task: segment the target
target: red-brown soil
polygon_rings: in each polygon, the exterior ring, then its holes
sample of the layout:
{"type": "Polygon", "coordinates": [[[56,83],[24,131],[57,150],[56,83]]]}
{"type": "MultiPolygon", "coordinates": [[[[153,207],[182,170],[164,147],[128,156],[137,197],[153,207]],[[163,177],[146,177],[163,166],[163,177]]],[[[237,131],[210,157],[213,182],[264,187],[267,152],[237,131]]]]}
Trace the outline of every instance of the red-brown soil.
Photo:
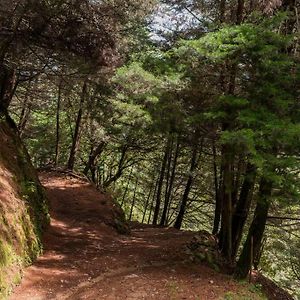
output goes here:
{"type": "Polygon", "coordinates": [[[51,225],[45,235],[44,240],[44,253],[31,267],[27,268],[20,286],[16,288],[10,300],[87,299],[198,299],[204,300],[215,299],[223,299],[227,295],[228,299],[262,299],[258,295],[250,291],[248,286],[236,282],[228,276],[220,274],[205,266],[193,264],[185,250],[185,244],[192,239],[193,233],[180,231],[173,229],[154,228],[147,226],[134,226],[130,235],[120,235],[112,227],[110,218],[114,218],[116,208],[108,196],[100,193],[92,186],[82,180],[68,176],[55,173],[43,173],[41,177],[42,182],[46,188],[51,206],[51,225]]]}

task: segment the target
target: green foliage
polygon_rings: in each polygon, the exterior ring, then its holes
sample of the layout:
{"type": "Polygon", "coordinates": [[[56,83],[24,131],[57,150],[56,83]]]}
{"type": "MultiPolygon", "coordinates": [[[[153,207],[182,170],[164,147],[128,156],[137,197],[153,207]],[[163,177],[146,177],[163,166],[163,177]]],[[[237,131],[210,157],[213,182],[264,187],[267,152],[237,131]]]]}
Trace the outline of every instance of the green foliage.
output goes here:
{"type": "MultiPolygon", "coordinates": [[[[294,295],[295,299],[300,299],[300,276],[300,267],[299,263],[300,259],[299,242],[299,224],[294,221],[290,221],[286,220],[281,222],[272,222],[267,232],[267,238],[265,242],[265,252],[262,258],[262,266],[267,274],[271,278],[291,292],[294,295]],[[279,235],[281,239],[277,239],[279,235]]],[[[297,208],[291,205],[289,207],[293,211],[297,208]]]]}
{"type": "Polygon", "coordinates": [[[192,50],[203,57],[213,61],[215,63],[230,59],[231,63],[240,62],[240,58],[244,63],[250,58],[260,58],[264,57],[260,62],[266,67],[272,67],[277,70],[278,63],[275,63],[268,58],[279,54],[279,49],[285,49],[287,44],[291,42],[291,37],[289,36],[278,33],[277,29],[286,16],[279,13],[277,16],[270,19],[264,19],[260,24],[246,23],[235,26],[227,26],[215,32],[206,35],[198,40],[184,41],[180,43],[179,53],[184,53],[192,50]]]}
{"type": "MultiPolygon", "coordinates": [[[[246,169],[249,162],[256,169],[253,199],[247,222],[251,221],[255,201],[260,198],[258,183],[262,177],[272,182],[273,187],[270,210],[276,214],[289,214],[291,206],[299,208],[299,151],[300,147],[299,102],[299,88],[300,70],[294,36],[285,33],[284,24],[290,20],[288,15],[280,13],[268,19],[256,14],[246,17],[240,25],[233,25],[235,20],[221,26],[219,20],[205,21],[201,32],[190,32],[176,37],[177,43],[170,39],[165,44],[149,39],[149,28],[141,25],[147,4],[142,1],[130,1],[120,13],[128,23],[115,25],[131,33],[110,37],[119,42],[118,49],[123,55],[123,65],[114,69],[112,63],[100,70],[85,66],[61,65],[55,60],[53,70],[48,65],[33,87],[21,82],[17,89],[19,99],[14,99],[12,111],[17,121],[22,117],[22,108],[30,108],[26,126],[22,134],[36,166],[55,165],[56,141],[59,149],[58,166],[65,166],[68,159],[78,113],[82,113],[76,158],[75,171],[84,171],[98,186],[102,186],[114,195],[124,210],[127,218],[151,223],[155,201],[160,197],[159,218],[161,217],[164,201],[169,199],[166,224],[172,226],[178,214],[188,179],[192,178],[182,228],[196,230],[202,229],[211,230],[216,199],[226,190],[224,182],[224,165],[229,164],[231,180],[232,203],[236,204],[247,176],[246,169]],[[166,169],[162,175],[162,162],[166,149],[166,141],[171,141],[171,151],[167,155],[166,169]],[[197,167],[190,172],[192,150],[197,149],[197,167]],[[59,81],[62,85],[61,98],[61,108],[57,107],[59,81]],[[160,196],[155,188],[161,174],[163,178],[160,196]],[[81,103],[83,82],[87,87],[84,103],[81,103]],[[103,143],[103,148],[95,156],[89,167],[90,158],[103,143]],[[129,11],[136,4],[142,4],[142,8],[133,12],[129,11]],[[60,126],[56,129],[57,113],[60,118],[60,126]]],[[[282,233],[274,232],[266,249],[267,257],[263,257],[263,270],[283,283],[293,290],[297,286],[295,278],[299,271],[297,243],[295,238],[277,242],[282,233]],[[282,262],[287,257],[292,260],[297,272],[282,262]],[[293,245],[292,249],[287,248],[290,241],[293,245]],[[281,254],[276,259],[275,250],[281,254]]],[[[28,202],[41,192],[35,182],[24,177],[21,184],[23,199],[28,202]]],[[[206,10],[201,12],[200,20],[209,14],[219,19],[216,3],[208,0],[206,10]],[[208,12],[211,5],[214,12],[208,12]]],[[[46,212],[45,206],[31,204],[35,212],[46,212]]],[[[31,243],[27,247],[35,253],[39,244],[31,243]]],[[[242,299],[238,296],[228,293],[227,299],[242,299]]],[[[112,1],[115,8],[124,1],[112,1]]],[[[232,204],[231,211],[235,211],[236,206],[232,204]]],[[[297,214],[297,210],[293,208],[292,214],[297,214]]],[[[228,10],[224,17],[229,18],[228,10]]]]}

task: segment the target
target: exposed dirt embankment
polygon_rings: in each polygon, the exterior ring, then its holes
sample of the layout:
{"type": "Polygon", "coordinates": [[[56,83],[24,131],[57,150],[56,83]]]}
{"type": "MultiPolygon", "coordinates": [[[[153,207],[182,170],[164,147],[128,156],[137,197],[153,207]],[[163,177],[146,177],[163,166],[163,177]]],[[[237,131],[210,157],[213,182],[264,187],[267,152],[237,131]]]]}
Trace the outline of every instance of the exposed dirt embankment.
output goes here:
{"type": "Polygon", "coordinates": [[[41,233],[48,223],[49,219],[45,194],[35,171],[30,162],[29,156],[17,135],[12,123],[4,116],[0,116],[0,299],[5,298],[10,292],[13,286],[20,282],[23,268],[32,262],[41,251],[41,233]]]}

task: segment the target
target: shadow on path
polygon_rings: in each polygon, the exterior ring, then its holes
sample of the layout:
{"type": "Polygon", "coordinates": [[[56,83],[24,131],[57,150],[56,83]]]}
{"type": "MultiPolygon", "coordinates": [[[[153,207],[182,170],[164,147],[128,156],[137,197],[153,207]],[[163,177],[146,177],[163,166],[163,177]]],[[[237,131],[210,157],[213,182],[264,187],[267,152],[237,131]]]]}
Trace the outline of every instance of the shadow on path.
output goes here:
{"type": "MultiPolygon", "coordinates": [[[[242,288],[227,276],[219,274],[204,266],[194,265],[190,262],[184,246],[192,237],[194,233],[178,231],[174,229],[143,227],[134,228],[130,236],[118,235],[111,225],[119,210],[107,195],[102,194],[91,185],[79,179],[64,175],[53,173],[42,173],[41,180],[46,189],[51,208],[51,224],[44,237],[44,253],[33,265],[26,269],[22,282],[10,298],[11,300],[86,299],[94,300],[101,299],[217,299],[227,291],[235,291],[242,288]]],[[[254,297],[250,299],[259,299],[254,297]]]]}

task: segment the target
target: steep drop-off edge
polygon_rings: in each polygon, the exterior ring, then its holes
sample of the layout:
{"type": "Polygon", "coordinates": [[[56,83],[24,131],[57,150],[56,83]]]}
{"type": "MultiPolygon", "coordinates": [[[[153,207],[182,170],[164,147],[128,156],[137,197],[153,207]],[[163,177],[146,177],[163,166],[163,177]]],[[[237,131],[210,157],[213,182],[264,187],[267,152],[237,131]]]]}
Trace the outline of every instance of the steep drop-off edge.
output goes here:
{"type": "Polygon", "coordinates": [[[42,251],[41,236],[44,229],[49,222],[48,206],[45,194],[36,173],[30,161],[30,157],[18,136],[17,132],[13,123],[8,116],[0,115],[0,299],[5,299],[10,293],[15,285],[20,282],[23,268],[31,263],[42,251]]]}

